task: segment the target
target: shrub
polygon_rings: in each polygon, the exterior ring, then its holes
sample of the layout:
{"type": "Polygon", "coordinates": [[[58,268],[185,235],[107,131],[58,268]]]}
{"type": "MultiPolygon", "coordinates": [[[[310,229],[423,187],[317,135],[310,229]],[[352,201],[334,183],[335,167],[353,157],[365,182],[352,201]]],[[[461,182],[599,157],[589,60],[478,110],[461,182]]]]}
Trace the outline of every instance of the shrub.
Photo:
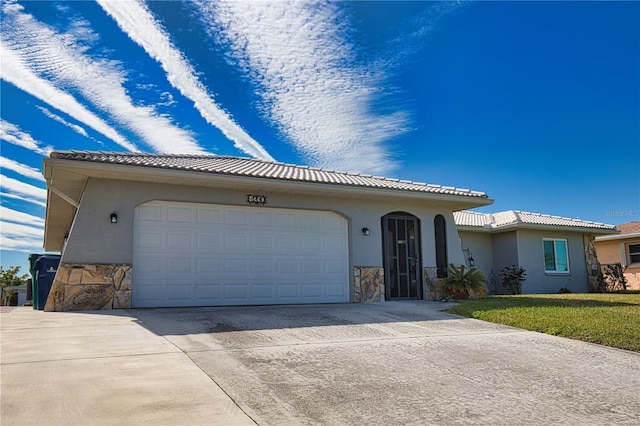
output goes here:
{"type": "Polygon", "coordinates": [[[509,267],[504,267],[499,274],[502,276],[502,284],[512,295],[521,294],[522,292],[522,285],[526,279],[526,272],[524,268],[513,265],[509,267]]]}
{"type": "Polygon", "coordinates": [[[622,290],[627,290],[627,282],[624,273],[625,268],[619,263],[604,265],[601,279],[599,283],[601,293],[602,292],[610,292],[622,290]]]}
{"type": "Polygon", "coordinates": [[[458,267],[450,263],[448,277],[440,279],[439,290],[446,296],[457,298],[478,298],[486,296],[488,291],[484,284],[486,280],[484,273],[474,268],[466,269],[465,264],[458,267]]]}

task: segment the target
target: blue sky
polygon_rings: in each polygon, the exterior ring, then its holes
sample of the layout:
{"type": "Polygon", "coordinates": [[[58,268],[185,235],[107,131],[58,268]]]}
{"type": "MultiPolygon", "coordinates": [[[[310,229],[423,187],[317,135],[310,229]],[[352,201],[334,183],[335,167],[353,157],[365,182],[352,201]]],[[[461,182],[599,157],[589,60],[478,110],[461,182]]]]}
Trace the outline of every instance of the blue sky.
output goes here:
{"type": "Polygon", "coordinates": [[[27,273],[27,253],[41,251],[46,195],[41,170],[42,159],[52,150],[83,150],[204,153],[250,157],[441,184],[486,192],[496,203],[479,211],[523,210],[615,224],[640,220],[640,2],[256,2],[202,2],[2,1],[1,47],[1,224],[2,266],[21,265],[27,273]]]}

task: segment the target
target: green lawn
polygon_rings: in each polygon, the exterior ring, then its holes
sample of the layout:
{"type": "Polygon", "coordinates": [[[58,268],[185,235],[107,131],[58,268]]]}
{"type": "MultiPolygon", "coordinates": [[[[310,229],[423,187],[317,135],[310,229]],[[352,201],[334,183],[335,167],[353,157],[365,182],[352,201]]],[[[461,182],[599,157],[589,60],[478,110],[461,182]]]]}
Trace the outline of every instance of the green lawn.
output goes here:
{"type": "Polygon", "coordinates": [[[544,333],[605,345],[617,348],[640,352],[640,292],[627,292],[625,293],[533,295],[503,296],[494,296],[483,299],[460,301],[459,305],[446,311],[459,315],[544,333]]]}

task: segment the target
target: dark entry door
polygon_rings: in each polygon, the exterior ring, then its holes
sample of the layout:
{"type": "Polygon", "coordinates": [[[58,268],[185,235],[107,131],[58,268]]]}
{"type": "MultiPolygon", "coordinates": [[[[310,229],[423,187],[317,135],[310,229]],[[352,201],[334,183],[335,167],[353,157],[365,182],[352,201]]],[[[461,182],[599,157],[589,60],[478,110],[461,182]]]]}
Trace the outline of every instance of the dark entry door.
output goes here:
{"type": "Polygon", "coordinates": [[[401,213],[393,213],[383,217],[382,222],[383,230],[384,262],[386,299],[390,300],[407,299],[422,299],[421,282],[420,239],[419,220],[415,216],[401,213]]]}

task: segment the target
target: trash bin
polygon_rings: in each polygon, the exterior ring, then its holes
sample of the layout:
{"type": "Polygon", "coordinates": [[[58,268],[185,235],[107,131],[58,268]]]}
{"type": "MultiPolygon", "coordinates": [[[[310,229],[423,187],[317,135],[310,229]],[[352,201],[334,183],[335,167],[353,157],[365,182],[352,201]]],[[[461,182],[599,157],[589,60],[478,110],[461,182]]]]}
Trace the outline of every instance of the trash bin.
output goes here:
{"type": "Polygon", "coordinates": [[[31,281],[32,291],[31,289],[32,301],[32,305],[34,310],[38,310],[37,301],[37,276],[36,265],[35,267],[36,261],[45,254],[31,253],[28,257],[30,268],[29,266],[29,271],[32,277],[31,281]]]}
{"type": "Polygon", "coordinates": [[[37,278],[36,288],[33,293],[34,299],[34,308],[37,304],[37,310],[43,310],[53,283],[60,260],[60,255],[43,255],[35,262],[35,266],[37,278]]]}

